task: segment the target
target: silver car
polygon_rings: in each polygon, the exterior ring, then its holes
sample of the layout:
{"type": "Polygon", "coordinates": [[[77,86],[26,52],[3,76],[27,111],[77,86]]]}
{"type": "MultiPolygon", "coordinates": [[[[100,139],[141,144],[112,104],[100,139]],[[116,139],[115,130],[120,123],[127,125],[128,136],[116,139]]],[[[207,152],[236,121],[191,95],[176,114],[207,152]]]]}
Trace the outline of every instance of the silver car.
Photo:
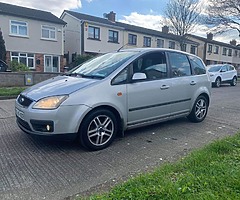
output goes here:
{"type": "Polygon", "coordinates": [[[59,76],[37,84],[21,93],[16,100],[16,116],[18,126],[24,131],[30,134],[53,136],[59,136],[64,135],[76,137],[84,147],[91,150],[99,150],[105,148],[111,144],[117,134],[124,135],[124,130],[148,125],[180,117],[186,117],[193,122],[199,122],[203,121],[207,114],[210,101],[210,93],[211,83],[206,72],[205,66],[201,59],[196,56],[179,51],[167,49],[147,48],[141,49],[129,49],[105,54],[88,61],[72,70],[67,74],[59,76]]]}

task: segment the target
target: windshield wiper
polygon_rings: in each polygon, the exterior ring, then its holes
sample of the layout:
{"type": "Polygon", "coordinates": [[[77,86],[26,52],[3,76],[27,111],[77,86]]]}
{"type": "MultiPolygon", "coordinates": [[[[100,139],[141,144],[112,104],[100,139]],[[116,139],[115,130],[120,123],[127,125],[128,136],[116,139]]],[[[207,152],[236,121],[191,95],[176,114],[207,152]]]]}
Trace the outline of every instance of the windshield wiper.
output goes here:
{"type": "Polygon", "coordinates": [[[67,76],[72,76],[84,78],[99,79],[103,79],[104,77],[103,76],[93,75],[87,75],[79,73],[71,73],[67,74],[63,74],[67,76]]]}

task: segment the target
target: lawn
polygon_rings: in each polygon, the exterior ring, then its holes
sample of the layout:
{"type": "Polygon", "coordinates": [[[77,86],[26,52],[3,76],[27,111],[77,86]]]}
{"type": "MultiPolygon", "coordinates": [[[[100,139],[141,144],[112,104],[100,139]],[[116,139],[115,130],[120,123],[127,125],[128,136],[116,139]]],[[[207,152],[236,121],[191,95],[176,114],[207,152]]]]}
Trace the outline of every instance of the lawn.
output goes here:
{"type": "Polygon", "coordinates": [[[170,200],[192,200],[190,199],[199,200],[215,200],[217,199],[222,200],[226,199],[231,200],[236,200],[240,199],[240,134],[220,140],[208,145],[202,149],[193,152],[175,163],[167,163],[159,167],[153,172],[139,175],[139,176],[129,180],[126,182],[115,187],[107,193],[88,197],[85,199],[96,200],[115,200],[119,199],[126,200],[159,200],[163,199],[170,200]]]}
{"type": "Polygon", "coordinates": [[[26,87],[0,87],[0,96],[16,96],[21,93],[25,88],[26,90],[26,87]]]}

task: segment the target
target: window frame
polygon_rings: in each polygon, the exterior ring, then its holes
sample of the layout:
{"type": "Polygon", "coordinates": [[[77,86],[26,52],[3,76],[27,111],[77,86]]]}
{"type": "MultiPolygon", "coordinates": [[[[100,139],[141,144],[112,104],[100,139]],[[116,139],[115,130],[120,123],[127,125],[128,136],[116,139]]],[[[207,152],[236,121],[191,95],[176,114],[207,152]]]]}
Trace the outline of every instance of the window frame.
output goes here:
{"type": "Polygon", "coordinates": [[[114,30],[109,30],[108,33],[108,42],[115,43],[119,43],[119,40],[118,42],[119,38],[119,32],[114,30]],[[110,32],[112,32],[113,36],[112,37],[112,41],[110,38],[110,32]]]}
{"type": "Polygon", "coordinates": [[[10,29],[9,32],[11,34],[8,34],[12,36],[25,37],[29,37],[28,22],[19,20],[10,20],[9,25],[10,25],[9,28],[10,29]],[[25,27],[26,29],[26,34],[20,34],[20,27],[25,27]],[[15,26],[17,27],[17,33],[13,33],[12,30],[12,26],[15,26]],[[16,23],[25,23],[25,25],[18,24],[16,23]],[[15,25],[14,24],[15,21],[15,25]]]}
{"type": "Polygon", "coordinates": [[[212,44],[208,44],[208,48],[207,52],[210,53],[212,53],[213,45],[212,44]]]}
{"type": "Polygon", "coordinates": [[[137,35],[135,34],[128,33],[128,44],[131,45],[135,45],[136,47],[137,43],[137,35]],[[130,37],[131,39],[132,42],[130,44],[130,37]]]}
{"type": "Polygon", "coordinates": [[[164,40],[162,39],[157,39],[157,48],[164,48],[164,40]]]}
{"type": "Polygon", "coordinates": [[[143,36],[143,47],[151,47],[151,37],[145,36],[143,36]]]}
{"type": "Polygon", "coordinates": [[[28,53],[18,52],[12,51],[14,52],[10,52],[10,57],[11,61],[16,60],[17,57],[17,62],[20,63],[21,63],[20,60],[21,58],[25,58],[26,60],[26,66],[30,69],[35,69],[35,54],[33,53],[28,53]],[[29,62],[31,59],[33,63],[33,67],[29,67],[29,62]],[[31,54],[34,56],[29,56],[29,54],[31,54]],[[19,54],[17,55],[13,55],[13,53],[15,54],[19,54]]]}
{"type": "Polygon", "coordinates": [[[215,45],[214,48],[214,54],[219,54],[219,46],[215,45]]]}
{"type": "Polygon", "coordinates": [[[48,40],[52,40],[56,41],[57,39],[57,33],[56,28],[55,26],[47,25],[41,25],[41,39],[48,40]],[[48,31],[48,33],[49,37],[44,37],[43,34],[43,30],[48,31]],[[51,37],[51,33],[53,33],[54,31],[54,35],[55,37],[53,38],[51,37]]]}
{"type": "Polygon", "coordinates": [[[88,39],[95,40],[99,40],[100,42],[100,27],[90,26],[88,26],[88,39]],[[93,37],[90,37],[89,30],[92,29],[93,29],[93,37]],[[96,30],[98,30],[98,35],[96,34],[96,30]],[[96,37],[97,36],[99,37],[96,37]]]}
{"type": "Polygon", "coordinates": [[[222,55],[227,56],[227,48],[225,47],[223,47],[223,50],[222,55]]]}
{"type": "Polygon", "coordinates": [[[190,47],[190,53],[196,55],[197,51],[196,53],[197,47],[198,46],[192,45],[190,47]],[[194,54],[192,50],[194,49],[194,54]]]}
{"type": "Polygon", "coordinates": [[[232,49],[230,47],[228,50],[228,56],[231,57],[232,57],[232,49]]]}
{"type": "Polygon", "coordinates": [[[175,49],[176,45],[176,42],[174,41],[169,41],[169,49],[174,49],[175,49]],[[172,48],[172,47],[173,47],[174,48],[172,48]]]}

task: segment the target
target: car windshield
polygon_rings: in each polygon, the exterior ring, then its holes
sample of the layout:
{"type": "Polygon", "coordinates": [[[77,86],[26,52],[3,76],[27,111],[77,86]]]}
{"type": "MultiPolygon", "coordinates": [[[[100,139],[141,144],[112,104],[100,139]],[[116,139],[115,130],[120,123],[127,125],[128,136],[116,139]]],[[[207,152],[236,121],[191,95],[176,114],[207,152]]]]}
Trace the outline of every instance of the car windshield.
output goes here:
{"type": "Polygon", "coordinates": [[[213,66],[208,69],[209,72],[216,72],[220,70],[222,66],[220,65],[218,66],[213,66]]]}
{"type": "Polygon", "coordinates": [[[106,77],[118,68],[129,59],[136,54],[137,54],[137,52],[133,52],[129,51],[130,52],[119,52],[109,53],[99,56],[88,61],[70,71],[69,75],[78,75],[82,77],[93,78],[97,78],[102,79],[106,77]]]}

